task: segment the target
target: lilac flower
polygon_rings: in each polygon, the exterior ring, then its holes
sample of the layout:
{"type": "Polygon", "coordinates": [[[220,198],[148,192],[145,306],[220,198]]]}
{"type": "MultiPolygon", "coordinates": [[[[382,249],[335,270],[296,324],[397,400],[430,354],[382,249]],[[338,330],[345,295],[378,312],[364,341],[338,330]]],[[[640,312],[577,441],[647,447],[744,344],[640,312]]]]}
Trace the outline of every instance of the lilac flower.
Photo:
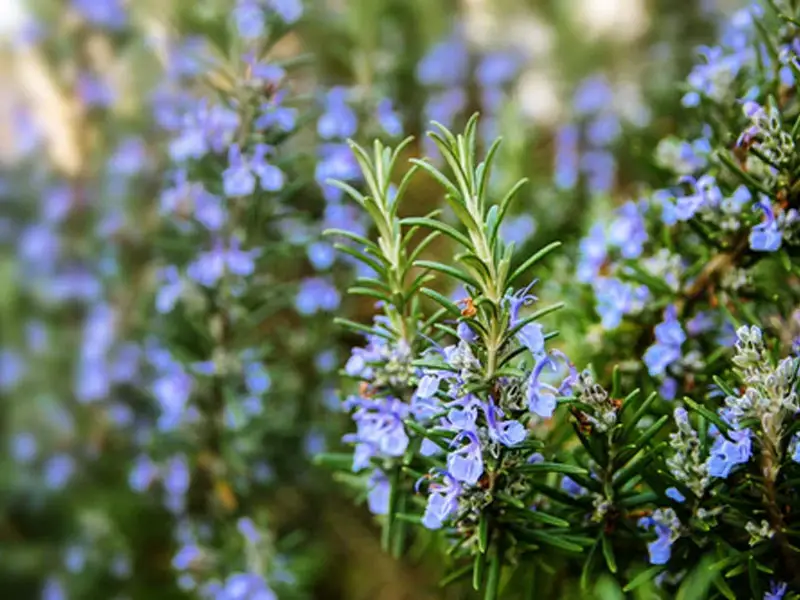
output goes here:
{"type": "Polygon", "coordinates": [[[493,52],[484,56],[476,68],[475,77],[480,86],[489,88],[502,86],[510,82],[516,75],[519,69],[520,62],[518,56],[512,53],[506,52],[493,52]]]}
{"type": "Polygon", "coordinates": [[[662,565],[667,563],[671,556],[671,548],[675,541],[679,538],[681,525],[674,511],[670,508],[666,509],[657,509],[651,517],[642,517],[638,523],[640,527],[649,530],[654,530],[658,538],[647,545],[651,565],[662,565]]]}
{"type": "Polygon", "coordinates": [[[281,104],[285,95],[282,91],[277,93],[268,101],[261,105],[261,115],[254,122],[254,127],[258,130],[273,128],[286,132],[292,131],[296,125],[296,121],[297,109],[283,106],[281,104]]]}
{"type": "Polygon", "coordinates": [[[358,121],[355,113],[347,103],[347,88],[337,86],[328,91],[323,103],[324,111],[317,123],[318,133],[322,139],[349,138],[355,134],[358,125],[358,121]]]}
{"type": "Polygon", "coordinates": [[[467,343],[474,343],[478,338],[477,334],[473,330],[466,321],[460,321],[457,327],[457,332],[459,339],[467,343]]]}
{"type": "Polygon", "coordinates": [[[187,273],[189,277],[205,287],[214,287],[226,272],[241,276],[248,276],[253,274],[255,270],[255,257],[259,254],[258,250],[244,251],[240,249],[240,241],[233,236],[227,249],[220,238],[215,241],[212,250],[200,254],[197,259],[188,266],[187,273]]]}
{"type": "Polygon", "coordinates": [[[543,418],[551,418],[557,405],[557,396],[566,393],[572,383],[575,374],[574,369],[563,354],[554,350],[551,357],[544,354],[540,355],[528,380],[527,389],[528,410],[543,418]],[[559,359],[570,366],[570,374],[561,384],[558,388],[541,381],[542,372],[547,367],[554,371],[559,368],[553,357],[559,359]]]}
{"type": "Polygon", "coordinates": [[[191,544],[186,544],[181,547],[172,559],[172,567],[179,571],[184,571],[189,569],[196,563],[202,559],[203,554],[199,547],[193,543],[191,544]]]}
{"type": "Polygon", "coordinates": [[[333,264],[335,260],[336,254],[335,250],[332,245],[326,242],[319,241],[309,245],[307,249],[307,254],[309,261],[318,271],[329,269],[333,264]]]}
{"type": "Polygon", "coordinates": [[[244,367],[245,384],[249,393],[255,396],[265,395],[271,386],[271,378],[265,366],[259,362],[248,362],[244,367]]]}
{"type": "Polygon", "coordinates": [[[221,592],[214,596],[218,600],[277,600],[277,597],[267,583],[263,576],[253,573],[234,573],[226,579],[224,587],[221,592]]]}
{"type": "Polygon", "coordinates": [[[302,315],[311,315],[320,312],[327,312],[335,310],[339,305],[341,297],[338,291],[328,280],[318,277],[307,278],[301,282],[300,287],[295,298],[295,306],[297,311],[302,315]]]}
{"type": "Polygon", "coordinates": [[[91,108],[106,108],[112,105],[116,98],[115,94],[107,82],[98,76],[87,73],[82,73],[78,78],[76,87],[78,95],[85,106],[91,108]]]}
{"type": "Polygon", "coordinates": [[[69,454],[60,453],[53,456],[45,463],[43,475],[46,485],[49,489],[58,491],[64,488],[71,478],[76,468],[75,461],[69,454]]]}
{"type": "Polygon", "coordinates": [[[609,145],[620,136],[622,130],[619,118],[614,114],[610,112],[606,112],[599,115],[588,124],[586,135],[589,143],[596,147],[601,148],[609,145]]]}
{"type": "Polygon", "coordinates": [[[447,459],[447,467],[450,474],[455,480],[470,485],[475,485],[478,481],[483,473],[484,467],[481,444],[476,434],[470,431],[463,431],[454,438],[452,445],[458,445],[465,437],[468,443],[459,447],[455,450],[449,453],[447,459]]]}
{"type": "Polygon", "coordinates": [[[604,75],[594,75],[585,79],[579,86],[575,92],[573,98],[573,108],[578,115],[587,115],[596,113],[610,105],[613,101],[613,91],[604,75]]]}
{"type": "Polygon", "coordinates": [[[712,477],[727,478],[734,466],[748,462],[752,453],[751,433],[750,429],[729,432],[730,440],[721,435],[716,438],[712,446],[707,463],[708,472],[712,477]]]}
{"type": "Polygon", "coordinates": [[[109,160],[109,167],[112,172],[118,175],[130,177],[134,176],[140,173],[145,166],[147,161],[147,153],[145,145],[142,139],[137,137],[132,137],[124,139],[109,160]]]}
{"type": "Polygon", "coordinates": [[[111,29],[121,29],[126,25],[127,17],[125,9],[122,0],[72,0],[72,5],[81,15],[85,19],[92,24],[111,29]]]}
{"type": "Polygon", "coordinates": [[[764,593],[763,600],[781,600],[785,595],[788,589],[788,584],[784,582],[778,582],[774,580],[770,582],[770,590],[764,593]]]}
{"type": "Polygon", "coordinates": [[[760,209],[764,212],[765,220],[760,224],[755,226],[751,231],[749,238],[749,244],[751,249],[755,251],[766,252],[774,252],[778,250],[782,243],[782,233],[778,226],[776,219],[771,206],[767,201],[761,200],[753,208],[760,209]]]}
{"type": "Polygon", "coordinates": [[[41,595],[41,600],[67,600],[68,597],[63,584],[58,578],[52,576],[47,578],[43,587],[41,595]]]}
{"type": "Polygon", "coordinates": [[[370,476],[368,482],[368,505],[371,513],[377,515],[384,515],[388,513],[391,488],[389,481],[382,471],[375,469],[370,476]]]}
{"type": "Polygon", "coordinates": [[[261,542],[262,537],[258,529],[252,519],[248,517],[242,517],[237,522],[237,529],[242,536],[251,544],[255,545],[261,542]]]}
{"type": "Polygon", "coordinates": [[[568,476],[565,475],[562,479],[560,485],[560,489],[570,496],[577,498],[582,496],[586,494],[587,490],[583,487],[578,484],[568,476]]]}
{"type": "Polygon", "coordinates": [[[574,188],[577,183],[579,168],[579,131],[577,127],[573,125],[565,125],[558,129],[555,139],[555,184],[558,189],[565,190],[570,190],[574,188]]]}
{"type": "Polygon", "coordinates": [[[579,246],[579,261],[577,267],[577,277],[580,282],[587,283],[593,282],[598,275],[608,256],[608,245],[603,226],[598,223],[593,225],[588,235],[581,240],[579,246]]]}
{"type": "Polygon", "coordinates": [[[249,196],[255,192],[257,178],[260,183],[260,188],[265,191],[278,191],[284,186],[284,175],[280,169],[266,162],[266,156],[273,151],[266,144],[256,144],[253,155],[249,159],[241,153],[238,144],[232,144],[229,149],[228,156],[229,167],[223,172],[223,185],[225,193],[228,197],[249,196]]]}
{"type": "Polygon", "coordinates": [[[14,435],[11,439],[11,447],[10,449],[12,458],[18,463],[25,464],[32,462],[36,457],[38,450],[38,445],[35,436],[28,432],[21,432],[14,435]]]}
{"type": "Polygon", "coordinates": [[[239,34],[246,40],[252,40],[257,39],[263,36],[265,32],[265,15],[261,3],[257,0],[238,0],[233,10],[233,14],[239,34]]]}
{"type": "Polygon", "coordinates": [[[670,305],[664,312],[664,321],[655,327],[656,342],[646,350],[643,359],[651,376],[656,377],[662,376],[670,365],[678,361],[682,357],[681,346],[686,339],[686,335],[677,319],[677,312],[674,306],[670,305]]]}
{"type": "Polygon", "coordinates": [[[671,499],[679,503],[683,503],[685,501],[685,497],[677,488],[673,487],[669,487],[665,492],[666,496],[671,499]]]}
{"type": "Polygon", "coordinates": [[[608,245],[619,248],[623,258],[629,259],[638,258],[642,253],[644,245],[648,240],[643,214],[645,207],[632,201],[628,201],[616,211],[616,217],[611,223],[608,230],[608,245]]]}
{"type": "Polygon", "coordinates": [[[27,371],[27,364],[19,354],[10,350],[2,349],[0,352],[0,390],[5,391],[9,391],[15,388],[21,381],[27,371]]]}
{"type": "Polygon", "coordinates": [[[452,517],[458,510],[458,501],[462,492],[462,488],[458,481],[450,474],[445,471],[442,475],[443,483],[432,482],[429,487],[429,495],[425,511],[422,520],[423,525],[429,529],[437,529],[441,528],[445,521],[452,517]]]}
{"type": "Polygon", "coordinates": [[[588,176],[587,184],[591,192],[599,194],[607,193],[612,189],[616,172],[616,161],[613,155],[609,151],[593,150],[585,153],[580,160],[580,164],[581,170],[588,176]]]}
{"type": "Polygon", "coordinates": [[[437,93],[431,95],[425,105],[424,113],[427,119],[439,122],[446,126],[451,126],[456,116],[466,107],[467,99],[466,92],[461,88],[451,88],[444,91],[437,93]]]}
{"type": "Polygon", "coordinates": [[[158,467],[154,464],[150,458],[145,455],[139,455],[135,460],[128,476],[128,482],[131,489],[141,494],[147,490],[158,475],[158,467]]]}
{"type": "MultiPolygon", "coordinates": [[[[338,203],[344,193],[339,188],[328,184],[328,180],[334,179],[344,181],[358,180],[361,176],[359,166],[347,144],[322,144],[319,148],[318,160],[315,172],[315,179],[322,188],[329,207],[326,211],[326,226],[337,227],[329,222],[328,210],[335,212],[336,220],[340,219],[346,214],[355,215],[348,219],[349,224],[357,219],[355,209],[351,207],[344,207],[338,203]]],[[[346,226],[342,228],[354,230],[346,226]]],[[[359,228],[363,232],[363,226],[359,228]]]]}
{"type": "Polygon", "coordinates": [[[402,135],[403,131],[403,126],[401,118],[394,109],[391,99],[384,98],[379,101],[377,108],[377,118],[380,125],[387,134],[392,137],[396,137],[402,135]]]}
{"type": "Polygon", "coordinates": [[[188,491],[191,482],[188,462],[183,455],[176,455],[167,461],[163,473],[163,483],[165,491],[167,495],[166,502],[168,508],[174,512],[182,510],[185,503],[185,497],[188,491]]]}
{"type": "Polygon", "coordinates": [[[645,285],[637,286],[623,282],[616,278],[600,277],[595,280],[593,287],[596,300],[596,309],[601,318],[601,325],[608,330],[613,330],[619,327],[623,316],[637,312],[643,308],[644,304],[649,297],[649,290],[645,285]]]}
{"type": "Polygon", "coordinates": [[[268,5],[284,22],[291,24],[297,21],[302,17],[303,11],[303,7],[302,0],[267,0],[268,5]]]}
{"type": "Polygon", "coordinates": [[[523,442],[527,436],[527,431],[523,425],[517,420],[500,421],[496,420],[498,416],[503,416],[501,411],[492,404],[484,405],[485,410],[490,439],[507,447],[513,447],[523,442]]]}
{"type": "MultiPolygon", "coordinates": [[[[518,341],[531,352],[532,355],[537,356],[543,352],[545,343],[543,331],[543,327],[539,323],[531,322],[524,325],[516,334],[518,341]]],[[[523,306],[532,304],[536,301],[536,297],[528,293],[530,289],[536,282],[535,280],[525,288],[512,295],[506,297],[509,307],[509,324],[512,329],[518,326],[522,320],[519,316],[519,311],[523,306]]]]}
{"type": "Polygon", "coordinates": [[[449,87],[458,85],[466,79],[468,70],[468,51],[465,43],[458,35],[454,35],[449,38],[435,45],[429,51],[417,65],[416,73],[418,81],[423,85],[449,87]]]}

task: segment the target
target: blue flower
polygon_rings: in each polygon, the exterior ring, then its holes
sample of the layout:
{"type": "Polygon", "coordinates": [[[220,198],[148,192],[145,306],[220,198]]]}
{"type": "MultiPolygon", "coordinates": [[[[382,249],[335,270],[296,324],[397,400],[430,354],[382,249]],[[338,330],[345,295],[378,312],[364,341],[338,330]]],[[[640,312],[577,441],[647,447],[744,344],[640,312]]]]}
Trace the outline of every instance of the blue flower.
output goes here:
{"type": "Polygon", "coordinates": [[[127,19],[126,12],[122,0],[72,0],[72,5],[81,15],[85,19],[92,24],[111,29],[121,29],[126,25],[127,19]]]}
{"type": "Polygon", "coordinates": [[[344,138],[350,138],[356,133],[358,121],[355,113],[347,103],[347,91],[345,87],[338,86],[329,90],[324,99],[324,111],[317,122],[317,131],[322,139],[344,138]]]}
{"type": "Polygon", "coordinates": [[[258,250],[244,251],[240,249],[240,242],[236,237],[232,237],[228,248],[220,238],[215,241],[212,250],[200,254],[197,259],[188,266],[187,273],[189,277],[205,287],[214,287],[224,275],[227,272],[235,275],[246,276],[252,275],[255,270],[255,257],[258,253],[258,250]]]}
{"type": "Polygon", "coordinates": [[[778,582],[773,580],[770,584],[770,590],[764,593],[763,600],[781,600],[785,595],[787,591],[788,587],[787,583],[783,582],[778,582]]]}
{"type": "Polygon", "coordinates": [[[443,523],[458,511],[458,501],[462,491],[462,487],[454,477],[450,474],[445,472],[443,475],[443,483],[436,482],[430,483],[427,505],[422,520],[423,525],[429,529],[438,529],[442,527],[443,523]]]}
{"type": "Polygon", "coordinates": [[[339,306],[340,300],[340,295],[337,289],[327,280],[318,277],[304,279],[300,286],[300,288],[295,298],[295,307],[299,314],[306,315],[311,315],[323,311],[327,312],[335,310],[339,306]]]}
{"type": "Polygon", "coordinates": [[[587,490],[578,484],[568,476],[564,476],[561,481],[560,485],[560,489],[570,496],[575,497],[579,497],[585,495],[587,492],[587,490]]]}
{"type": "Polygon", "coordinates": [[[486,417],[490,439],[507,447],[513,447],[523,442],[527,436],[527,430],[518,420],[499,421],[497,418],[503,416],[503,413],[491,403],[483,405],[486,417]]]}
{"type": "Polygon", "coordinates": [[[368,490],[368,494],[367,499],[370,512],[376,515],[384,515],[388,513],[391,488],[389,481],[382,471],[375,469],[370,476],[367,484],[368,490]]]}
{"type": "Polygon", "coordinates": [[[392,101],[388,98],[384,98],[379,101],[377,108],[377,119],[380,125],[387,134],[392,137],[396,137],[402,135],[403,131],[403,124],[400,117],[393,107],[392,101]]]}
{"type": "Polygon", "coordinates": [[[561,190],[570,190],[574,188],[577,183],[579,174],[579,140],[580,136],[578,128],[573,125],[564,125],[558,129],[555,139],[555,173],[554,178],[556,187],[561,190]]]}
{"type": "Polygon", "coordinates": [[[734,466],[748,462],[752,454],[751,433],[750,429],[729,432],[730,440],[721,435],[716,438],[710,452],[707,464],[709,474],[714,477],[727,478],[734,466]]]}
{"type": "Polygon", "coordinates": [[[484,467],[481,444],[476,434],[470,431],[463,431],[454,438],[452,445],[458,445],[465,437],[468,443],[462,446],[448,454],[447,461],[447,465],[448,471],[455,480],[475,486],[483,473],[484,467]]]}
{"type": "Polygon", "coordinates": [[[267,0],[267,3],[283,21],[290,24],[294,23],[302,17],[303,11],[303,7],[302,0],[267,0]]]}
{"type": "Polygon", "coordinates": [[[430,86],[453,87],[465,81],[468,71],[468,53],[466,43],[456,34],[432,47],[417,65],[416,72],[418,81],[424,85],[430,86]]]}
{"type": "Polygon", "coordinates": [[[257,0],[239,0],[233,10],[233,14],[239,34],[246,40],[252,40],[260,38],[265,32],[265,16],[262,8],[257,0]]]}
{"type": "Polygon", "coordinates": [[[683,503],[685,501],[685,497],[677,488],[673,487],[669,487],[665,492],[666,496],[675,501],[679,503],[683,503]]]}
{"type": "Polygon", "coordinates": [[[646,350],[643,359],[651,376],[656,377],[664,375],[668,367],[682,357],[681,346],[686,339],[686,335],[677,319],[677,312],[675,306],[671,305],[664,312],[664,321],[655,327],[656,342],[646,350]]]}
{"type": "Polygon", "coordinates": [[[284,186],[284,175],[280,169],[266,162],[266,156],[271,152],[271,148],[263,144],[257,144],[250,160],[241,153],[238,144],[232,144],[229,149],[228,156],[229,167],[223,172],[223,188],[227,197],[247,196],[254,193],[256,186],[256,176],[263,191],[278,191],[284,186]]]}
{"type": "Polygon", "coordinates": [[[767,201],[761,200],[755,205],[754,209],[760,209],[764,212],[765,220],[760,224],[753,227],[749,236],[749,244],[751,249],[755,251],[766,252],[775,252],[781,247],[782,241],[782,233],[778,226],[776,219],[771,206],[767,201]]]}

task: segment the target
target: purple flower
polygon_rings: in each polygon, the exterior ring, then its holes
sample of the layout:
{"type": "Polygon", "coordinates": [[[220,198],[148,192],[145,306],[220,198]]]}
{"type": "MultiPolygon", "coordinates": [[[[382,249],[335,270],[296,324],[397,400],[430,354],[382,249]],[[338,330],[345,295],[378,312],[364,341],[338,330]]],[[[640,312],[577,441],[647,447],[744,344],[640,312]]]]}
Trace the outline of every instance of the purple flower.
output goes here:
{"type": "Polygon", "coordinates": [[[507,447],[513,447],[523,442],[527,436],[527,430],[518,420],[498,421],[497,417],[502,416],[502,412],[491,403],[484,407],[486,415],[489,435],[492,440],[507,447]]]}
{"type": "Polygon", "coordinates": [[[382,471],[375,469],[370,476],[368,482],[368,495],[367,499],[370,512],[376,515],[384,515],[388,513],[391,488],[389,481],[382,471]]]}
{"type": "Polygon", "coordinates": [[[615,212],[617,216],[610,225],[608,231],[608,245],[619,248],[621,255],[627,259],[638,258],[642,253],[644,245],[648,240],[643,214],[643,206],[632,201],[628,201],[615,212]]]}
{"type": "Polygon", "coordinates": [[[623,316],[641,310],[645,302],[649,297],[649,290],[645,285],[637,286],[623,282],[616,278],[599,277],[595,281],[593,287],[596,300],[596,309],[601,318],[601,325],[608,330],[613,330],[619,327],[623,316]]]}
{"type": "Polygon", "coordinates": [[[573,125],[564,125],[558,129],[555,139],[555,184],[558,189],[565,190],[570,190],[574,188],[578,180],[579,168],[579,131],[577,127],[573,125]]]}
{"type": "Polygon", "coordinates": [[[475,77],[481,87],[495,87],[502,86],[510,82],[516,75],[519,69],[519,57],[514,54],[506,52],[493,52],[484,56],[476,68],[475,77]]]}
{"type": "Polygon", "coordinates": [[[573,97],[573,108],[578,115],[587,115],[596,113],[608,107],[613,101],[613,92],[607,80],[604,75],[594,75],[587,78],[580,84],[573,97]]]}
{"type": "Polygon", "coordinates": [[[782,233],[778,226],[776,219],[771,206],[767,201],[761,200],[753,208],[762,210],[764,212],[765,220],[750,231],[749,242],[750,248],[755,251],[766,252],[775,252],[781,247],[782,241],[782,233]]]}
{"type": "Polygon", "coordinates": [[[465,437],[468,443],[447,454],[447,465],[448,471],[456,481],[462,482],[475,486],[483,473],[484,467],[481,444],[476,434],[470,431],[463,431],[454,438],[452,445],[458,445],[465,437]]]}
{"type": "Polygon", "coordinates": [[[258,0],[239,0],[233,10],[233,14],[239,34],[246,40],[252,40],[260,38],[265,33],[265,15],[263,9],[258,0]]]}
{"type": "Polygon", "coordinates": [[[337,138],[350,138],[356,133],[358,121],[355,113],[347,103],[347,88],[337,86],[329,90],[323,102],[324,110],[317,123],[317,130],[320,137],[327,140],[337,138]]]}
{"type": "Polygon", "coordinates": [[[442,527],[443,523],[458,511],[458,501],[462,491],[462,487],[454,477],[450,474],[445,472],[443,475],[443,483],[436,482],[430,483],[428,500],[422,520],[423,525],[429,529],[438,529],[442,527]]]}
{"type": "Polygon", "coordinates": [[[750,429],[729,432],[730,440],[720,434],[715,440],[710,452],[707,464],[709,474],[714,477],[727,478],[733,467],[749,461],[752,452],[751,433],[750,429]]]}
{"type": "Polygon", "coordinates": [[[764,594],[763,600],[781,600],[785,595],[787,591],[788,587],[787,583],[783,582],[778,582],[773,580],[770,584],[770,590],[764,594]]]}
{"type": "Polygon", "coordinates": [[[468,51],[465,42],[456,34],[432,47],[417,65],[416,73],[418,81],[424,85],[431,86],[451,87],[461,84],[466,79],[468,71],[468,51]]]}
{"type": "Polygon", "coordinates": [[[64,488],[71,478],[76,468],[75,461],[70,455],[61,453],[53,456],[44,464],[44,472],[43,474],[46,486],[52,490],[60,490],[64,488]]]}
{"type": "Polygon", "coordinates": [[[265,394],[271,388],[271,378],[265,366],[259,362],[248,362],[244,368],[245,384],[249,393],[255,396],[260,396],[265,394]]]}
{"type": "Polygon", "coordinates": [[[267,0],[268,5],[284,22],[291,24],[297,21],[302,17],[303,11],[303,5],[301,0],[267,0]]]}
{"type": "Polygon", "coordinates": [[[533,413],[543,418],[551,418],[557,405],[557,396],[566,393],[572,384],[575,375],[574,368],[563,354],[557,351],[552,351],[552,356],[541,354],[528,380],[527,393],[528,408],[533,413]],[[558,365],[553,356],[569,366],[570,372],[558,388],[541,381],[542,372],[547,367],[554,371],[558,371],[558,365]]]}
{"type": "Polygon", "coordinates": [[[72,5],[81,15],[85,19],[89,22],[95,25],[112,29],[121,29],[126,25],[127,19],[126,12],[122,0],[72,0],[72,5]]]}
{"type": "Polygon", "coordinates": [[[77,84],[77,93],[84,105],[91,108],[105,108],[111,106],[115,100],[115,94],[108,84],[98,76],[87,73],[83,73],[78,77],[77,84]]]}
{"type": "Polygon", "coordinates": [[[241,250],[239,240],[232,236],[229,247],[225,247],[222,239],[217,239],[212,250],[201,253],[195,261],[188,266],[187,273],[189,277],[205,287],[214,287],[226,272],[241,276],[248,276],[253,274],[255,270],[255,258],[258,254],[258,250],[245,251],[241,250]]]}
{"type": "Polygon", "coordinates": [[[139,455],[135,460],[129,472],[128,479],[129,486],[136,492],[141,493],[145,492],[156,478],[159,472],[157,467],[147,455],[139,455]]]}
{"type": "Polygon", "coordinates": [[[651,376],[656,377],[663,375],[668,367],[682,357],[681,346],[686,339],[686,335],[677,319],[677,313],[674,306],[670,305],[664,312],[664,321],[655,327],[655,334],[656,342],[646,350],[643,359],[651,376]]]}
{"type": "Polygon", "coordinates": [[[677,488],[673,487],[668,487],[665,493],[667,497],[679,503],[683,503],[685,501],[685,497],[677,488]]]}
{"type": "Polygon", "coordinates": [[[260,183],[260,188],[265,191],[278,191],[284,186],[284,175],[279,168],[266,162],[266,156],[272,152],[271,148],[263,144],[256,144],[253,155],[249,159],[241,153],[238,144],[232,144],[229,149],[228,158],[229,166],[223,173],[223,185],[225,193],[228,197],[249,196],[255,191],[257,178],[260,183]]]}
{"type": "Polygon", "coordinates": [[[340,295],[337,289],[328,280],[318,277],[307,278],[301,282],[300,287],[295,298],[295,306],[297,311],[302,315],[311,315],[320,312],[329,312],[338,308],[340,301],[340,295]]]}
{"type": "Polygon", "coordinates": [[[377,110],[377,118],[380,125],[387,134],[392,137],[396,137],[402,135],[403,131],[403,126],[402,121],[398,113],[394,110],[392,100],[385,98],[378,103],[377,110]]]}
{"type": "Polygon", "coordinates": [[[309,261],[318,271],[329,269],[333,264],[335,260],[336,254],[335,250],[331,244],[321,241],[310,244],[307,249],[307,254],[309,261]]]}
{"type": "Polygon", "coordinates": [[[578,484],[568,476],[564,476],[561,481],[560,487],[562,491],[573,497],[580,497],[586,494],[587,490],[578,484]]]}

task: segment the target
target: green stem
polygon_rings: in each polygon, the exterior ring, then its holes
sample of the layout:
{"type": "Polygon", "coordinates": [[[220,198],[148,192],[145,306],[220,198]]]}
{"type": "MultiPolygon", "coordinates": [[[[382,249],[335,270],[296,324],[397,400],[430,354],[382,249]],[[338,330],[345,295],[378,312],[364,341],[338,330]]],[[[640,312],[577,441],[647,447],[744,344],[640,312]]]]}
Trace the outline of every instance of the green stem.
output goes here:
{"type": "Polygon", "coordinates": [[[484,600],[495,600],[498,598],[500,581],[502,569],[502,558],[499,544],[495,544],[493,547],[489,565],[487,580],[484,596],[484,600]]]}

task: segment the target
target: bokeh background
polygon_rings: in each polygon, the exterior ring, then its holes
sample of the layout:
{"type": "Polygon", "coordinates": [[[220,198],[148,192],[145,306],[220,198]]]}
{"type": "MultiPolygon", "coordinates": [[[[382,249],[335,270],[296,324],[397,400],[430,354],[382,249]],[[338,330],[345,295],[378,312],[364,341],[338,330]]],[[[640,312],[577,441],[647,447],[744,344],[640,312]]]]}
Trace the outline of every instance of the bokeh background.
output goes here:
{"type": "MultiPolygon", "coordinates": [[[[340,369],[358,340],[332,323],[335,316],[368,323],[374,312],[370,302],[343,293],[359,273],[320,234],[325,227],[364,228],[363,219],[324,182],[328,175],[356,180],[342,141],[349,135],[361,142],[415,135],[408,157],[430,150],[421,134],[432,119],[457,128],[479,110],[483,142],[503,135],[496,189],[529,177],[503,234],[529,253],[559,238],[566,246],[541,283],[540,294],[569,302],[556,321],[568,353],[579,364],[598,352],[598,325],[577,317],[592,306],[585,289],[574,283],[574,259],[580,239],[598,216],[664,181],[659,161],[670,161],[677,150],[661,140],[681,131],[683,84],[699,45],[716,39],[740,2],[712,0],[306,0],[296,25],[270,28],[269,61],[287,68],[294,135],[281,143],[285,181],[272,201],[244,209],[262,238],[263,250],[256,267],[257,286],[227,313],[196,288],[170,288],[168,266],[196,253],[201,242],[183,225],[168,123],[176,117],[176,82],[202,80],[219,94],[231,93],[225,67],[206,69],[189,48],[237,51],[234,0],[3,0],[0,10],[0,249],[0,595],[10,599],[198,598],[203,578],[260,569],[279,598],[398,600],[471,597],[467,590],[437,588],[444,569],[436,543],[422,534],[403,562],[385,556],[358,482],[312,463],[315,453],[340,450],[350,420],[341,411],[340,369]],[[239,381],[239,393],[222,393],[200,364],[214,359],[236,310],[248,318],[226,381],[239,381]],[[176,313],[162,310],[170,289],[189,307],[176,313]]],[[[411,187],[407,203],[416,215],[440,205],[437,188],[422,178],[411,187]]],[[[569,580],[556,574],[542,584],[541,597],[569,597],[569,580]]],[[[445,259],[449,249],[435,245],[430,251],[445,259]]]]}

